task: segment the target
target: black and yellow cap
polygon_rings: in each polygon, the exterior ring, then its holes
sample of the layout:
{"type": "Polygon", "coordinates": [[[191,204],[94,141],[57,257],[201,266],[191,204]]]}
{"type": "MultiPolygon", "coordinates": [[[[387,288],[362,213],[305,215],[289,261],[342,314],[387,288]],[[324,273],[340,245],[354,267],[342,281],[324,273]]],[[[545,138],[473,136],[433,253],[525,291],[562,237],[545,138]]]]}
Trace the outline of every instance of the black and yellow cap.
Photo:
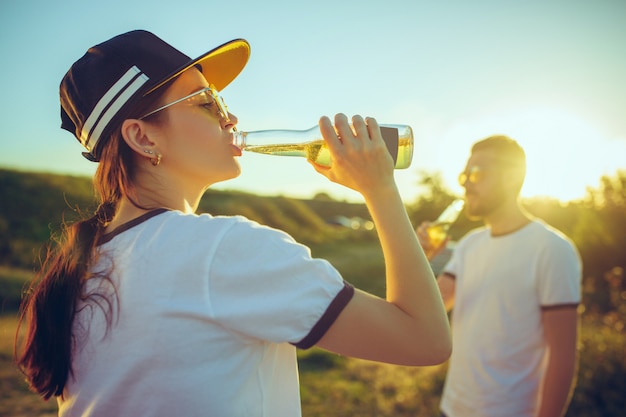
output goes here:
{"type": "Polygon", "coordinates": [[[223,89],[235,79],[247,64],[250,54],[250,46],[245,39],[236,39],[225,43],[194,59],[189,57],[151,33],[143,30],[136,30],[119,35],[89,49],[84,56],[74,63],[61,82],[60,92],[62,128],[72,132],[87,151],[82,154],[88,159],[95,162],[99,161],[98,145],[112,133],[112,129],[121,123],[126,112],[141,99],[190,68],[196,66],[200,69],[207,80],[219,91],[223,89]]]}

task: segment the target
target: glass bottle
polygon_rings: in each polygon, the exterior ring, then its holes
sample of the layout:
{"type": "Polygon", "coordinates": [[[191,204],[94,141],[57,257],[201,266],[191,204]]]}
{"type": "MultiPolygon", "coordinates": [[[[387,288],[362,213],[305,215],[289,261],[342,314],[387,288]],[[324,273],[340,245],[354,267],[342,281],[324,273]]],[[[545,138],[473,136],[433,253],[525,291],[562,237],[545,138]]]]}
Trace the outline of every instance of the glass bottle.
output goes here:
{"type": "MultiPolygon", "coordinates": [[[[235,132],[234,144],[242,150],[271,155],[307,157],[306,158],[324,166],[330,166],[331,162],[330,153],[324,141],[318,125],[306,130],[281,130],[239,131],[235,132]]],[[[380,125],[381,133],[389,151],[395,162],[395,169],[404,169],[409,167],[412,161],[414,141],[412,129],[407,125],[389,125],[380,125]]]]}
{"type": "Polygon", "coordinates": [[[440,246],[447,237],[450,226],[457,220],[464,207],[464,199],[455,199],[441,214],[435,221],[431,223],[427,229],[427,231],[432,247],[437,248],[440,246]]]}

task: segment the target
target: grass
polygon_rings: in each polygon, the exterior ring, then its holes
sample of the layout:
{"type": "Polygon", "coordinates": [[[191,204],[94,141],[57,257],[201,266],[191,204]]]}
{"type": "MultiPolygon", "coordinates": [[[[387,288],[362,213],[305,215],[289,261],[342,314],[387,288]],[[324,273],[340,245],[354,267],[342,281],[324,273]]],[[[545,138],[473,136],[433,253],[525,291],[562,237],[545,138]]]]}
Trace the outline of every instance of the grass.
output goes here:
{"type": "Polygon", "coordinates": [[[332,263],[342,274],[344,279],[358,288],[371,293],[380,297],[385,297],[385,276],[384,261],[381,248],[378,241],[359,241],[350,243],[340,242],[310,247],[313,256],[325,259],[332,263]]]}
{"type": "Polygon", "coordinates": [[[37,394],[30,392],[26,383],[22,375],[13,362],[13,344],[18,320],[16,314],[5,314],[0,316],[0,416],[9,417],[28,417],[32,416],[47,417],[57,416],[57,405],[55,400],[51,400],[47,402],[43,401],[37,394]]]}
{"type": "Polygon", "coordinates": [[[299,351],[300,378],[303,417],[338,417],[347,415],[365,417],[389,416],[400,417],[422,417],[439,416],[438,403],[445,373],[445,366],[417,368],[383,364],[357,359],[341,357],[313,348],[310,353],[299,351]],[[315,362],[325,364],[319,369],[314,369],[310,363],[311,356],[315,358],[315,362]],[[319,359],[326,356],[333,357],[333,367],[326,367],[327,361],[319,359]]]}
{"type": "MultiPolygon", "coordinates": [[[[303,415],[309,417],[357,415],[367,417],[371,416],[422,417],[438,416],[438,405],[443,386],[447,364],[435,367],[415,368],[396,366],[340,357],[314,348],[309,352],[300,352],[299,357],[303,415]]],[[[577,383],[566,417],[624,417],[626,408],[626,350],[626,327],[623,319],[612,313],[602,316],[584,315],[579,344],[580,359],[577,383]]]]}
{"type": "MultiPolygon", "coordinates": [[[[22,292],[26,284],[33,276],[32,272],[15,268],[0,266],[0,416],[7,417],[28,417],[33,416],[46,417],[58,415],[56,400],[51,400],[47,402],[37,395],[29,390],[23,376],[14,363],[14,356],[13,349],[18,321],[17,310],[22,292]]],[[[19,335],[23,338],[23,330],[19,335]]]]}

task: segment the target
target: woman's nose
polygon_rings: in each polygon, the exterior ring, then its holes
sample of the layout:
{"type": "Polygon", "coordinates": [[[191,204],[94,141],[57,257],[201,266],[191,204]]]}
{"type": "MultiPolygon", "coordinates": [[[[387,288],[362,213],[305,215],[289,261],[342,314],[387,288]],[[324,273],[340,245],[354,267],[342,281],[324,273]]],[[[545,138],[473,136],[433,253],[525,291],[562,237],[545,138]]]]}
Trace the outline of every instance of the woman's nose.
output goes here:
{"type": "MultiPolygon", "coordinates": [[[[224,128],[230,125],[231,125],[234,127],[236,126],[238,122],[238,118],[233,114],[230,112],[228,112],[228,120],[225,124],[224,122],[224,128]]],[[[224,117],[223,119],[222,117],[222,121],[225,121],[224,117]]]]}

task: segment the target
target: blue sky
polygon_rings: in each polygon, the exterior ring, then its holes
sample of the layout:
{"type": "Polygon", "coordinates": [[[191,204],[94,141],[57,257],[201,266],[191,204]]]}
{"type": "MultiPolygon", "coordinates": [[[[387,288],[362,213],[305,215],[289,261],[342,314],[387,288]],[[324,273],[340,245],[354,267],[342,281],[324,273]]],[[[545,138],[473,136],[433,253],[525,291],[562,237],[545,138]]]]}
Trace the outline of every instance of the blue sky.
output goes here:
{"type": "MultiPolygon", "coordinates": [[[[244,37],[252,44],[252,55],[246,70],[222,93],[232,112],[238,116],[240,130],[279,128],[304,129],[316,124],[320,116],[341,112],[376,117],[380,123],[410,124],[416,135],[413,166],[395,174],[407,204],[416,198],[419,171],[440,172],[452,191],[461,192],[455,181],[473,142],[494,133],[510,134],[526,148],[530,166],[524,196],[549,195],[565,200],[584,196],[585,186],[597,186],[600,175],[626,168],[626,2],[622,0],[436,1],[415,0],[357,1],[195,1],[82,1],[4,0],[0,6],[0,51],[4,63],[0,80],[1,102],[0,167],[91,176],[96,167],[79,156],[82,149],[74,137],[59,128],[58,84],[70,65],[91,46],[120,33],[139,28],[150,30],[193,58],[230,39],[244,37]]],[[[246,154],[240,160],[243,170],[241,177],[215,187],[267,194],[309,197],[320,191],[358,202],[359,196],[327,181],[302,160],[246,154]]]]}

